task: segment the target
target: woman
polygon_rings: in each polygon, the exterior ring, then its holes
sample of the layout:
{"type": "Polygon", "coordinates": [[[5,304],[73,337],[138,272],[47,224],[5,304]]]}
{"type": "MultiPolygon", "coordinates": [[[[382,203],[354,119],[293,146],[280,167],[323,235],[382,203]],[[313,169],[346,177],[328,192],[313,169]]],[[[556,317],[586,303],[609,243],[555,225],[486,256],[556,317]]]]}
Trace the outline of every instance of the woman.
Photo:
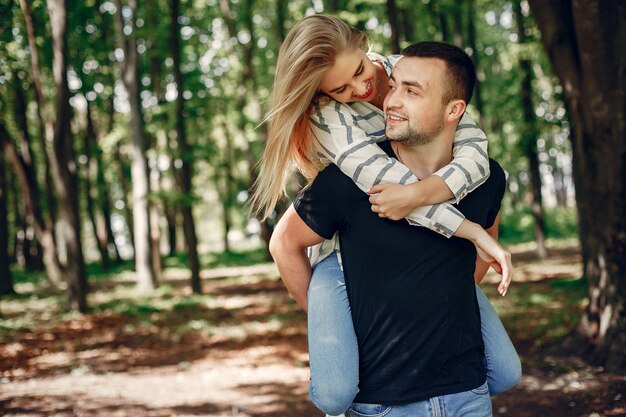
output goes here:
{"type": "MultiPolygon", "coordinates": [[[[291,30],[280,50],[277,64],[268,139],[252,204],[266,218],[281,196],[292,164],[311,180],[329,162],[334,163],[363,190],[371,193],[372,210],[382,216],[396,220],[405,216],[410,223],[427,227],[448,237],[452,234],[469,239],[476,245],[479,255],[504,275],[498,291],[504,296],[510,277],[510,256],[483,230],[478,231],[452,206],[442,202],[452,198],[458,200],[482,183],[489,175],[485,136],[466,115],[455,133],[454,161],[431,177],[418,182],[409,170],[393,158],[389,158],[374,142],[384,140],[384,121],[380,110],[387,92],[392,62],[379,55],[365,53],[366,38],[362,33],[331,16],[315,15],[302,20],[291,30]]],[[[327,414],[340,414],[348,408],[358,390],[358,349],[335,241],[322,245],[311,259],[315,266],[309,288],[308,303],[311,380],[310,396],[315,405],[327,414]]],[[[492,395],[507,389],[517,382],[521,371],[517,354],[491,305],[477,286],[489,383],[492,395]]],[[[476,268],[478,282],[487,269],[484,265],[476,268]]]]}

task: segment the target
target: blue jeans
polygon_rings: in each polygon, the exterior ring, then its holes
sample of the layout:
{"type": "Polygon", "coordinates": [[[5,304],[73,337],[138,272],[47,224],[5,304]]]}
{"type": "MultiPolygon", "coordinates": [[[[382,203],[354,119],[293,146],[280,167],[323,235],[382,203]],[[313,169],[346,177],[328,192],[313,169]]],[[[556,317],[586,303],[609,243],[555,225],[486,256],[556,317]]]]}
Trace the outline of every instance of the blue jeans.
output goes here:
{"type": "Polygon", "coordinates": [[[483,385],[475,389],[464,392],[434,397],[424,401],[397,406],[390,406],[378,404],[366,404],[354,403],[346,412],[346,417],[421,417],[492,417],[492,406],[486,381],[483,385]]]}
{"type": "MultiPolygon", "coordinates": [[[[359,370],[358,346],[353,324],[343,273],[338,263],[337,256],[333,254],[316,265],[313,271],[308,294],[308,337],[310,360],[311,383],[309,393],[311,400],[317,408],[330,415],[339,415],[348,409],[358,392],[359,370]]],[[[521,365],[516,351],[495,311],[481,289],[476,285],[476,290],[481,319],[481,327],[485,348],[485,363],[489,391],[493,396],[515,386],[521,377],[521,365]]]]}

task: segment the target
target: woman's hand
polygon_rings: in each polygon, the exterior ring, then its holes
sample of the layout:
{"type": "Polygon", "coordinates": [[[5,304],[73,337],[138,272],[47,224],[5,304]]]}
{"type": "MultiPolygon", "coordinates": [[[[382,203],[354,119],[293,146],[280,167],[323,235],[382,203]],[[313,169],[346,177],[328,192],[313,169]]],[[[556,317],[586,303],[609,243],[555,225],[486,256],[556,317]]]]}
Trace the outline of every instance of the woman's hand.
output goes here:
{"type": "Polygon", "coordinates": [[[400,220],[406,217],[417,207],[422,206],[419,190],[417,186],[420,183],[415,183],[407,185],[402,185],[390,183],[382,183],[372,187],[369,191],[370,196],[369,201],[372,205],[372,211],[378,213],[379,217],[386,218],[393,220],[400,220]]]}
{"type": "Polygon", "coordinates": [[[498,287],[498,291],[502,296],[506,295],[511,281],[512,271],[511,254],[499,244],[500,243],[479,225],[465,219],[455,233],[455,236],[464,238],[469,240],[475,245],[478,256],[498,273],[502,275],[501,281],[498,287]]]}

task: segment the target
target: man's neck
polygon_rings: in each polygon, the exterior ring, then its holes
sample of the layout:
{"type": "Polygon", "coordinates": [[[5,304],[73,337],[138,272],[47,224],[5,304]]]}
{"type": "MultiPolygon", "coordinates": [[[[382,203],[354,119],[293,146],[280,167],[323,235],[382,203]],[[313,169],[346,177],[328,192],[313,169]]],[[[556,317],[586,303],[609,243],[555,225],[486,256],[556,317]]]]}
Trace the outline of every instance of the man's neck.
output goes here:
{"type": "Polygon", "coordinates": [[[399,142],[395,142],[392,147],[398,159],[412,171],[418,178],[422,179],[428,177],[438,170],[452,161],[452,146],[454,138],[454,132],[452,135],[446,134],[440,135],[427,145],[409,145],[399,142]]]}

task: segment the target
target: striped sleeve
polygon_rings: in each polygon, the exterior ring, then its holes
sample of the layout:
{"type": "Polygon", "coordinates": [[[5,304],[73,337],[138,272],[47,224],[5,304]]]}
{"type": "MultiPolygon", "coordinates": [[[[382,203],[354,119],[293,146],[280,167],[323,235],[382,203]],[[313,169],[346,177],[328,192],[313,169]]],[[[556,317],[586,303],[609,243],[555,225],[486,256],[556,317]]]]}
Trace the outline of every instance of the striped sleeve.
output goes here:
{"type": "Polygon", "coordinates": [[[453,161],[433,174],[439,176],[444,180],[455,196],[455,202],[457,203],[469,193],[482,184],[488,179],[490,173],[489,168],[488,145],[486,135],[466,112],[461,119],[455,133],[453,148],[453,161]]]}
{"type": "MultiPolygon", "coordinates": [[[[384,125],[382,132],[378,131],[367,132],[357,124],[347,105],[333,101],[325,106],[315,108],[311,118],[312,128],[319,144],[320,151],[354,181],[359,188],[365,192],[378,183],[386,182],[405,184],[414,182],[418,180],[409,169],[394,158],[388,156],[376,143],[384,134],[384,125]]],[[[463,221],[464,217],[455,207],[448,203],[443,203],[430,206],[417,207],[407,218],[410,224],[424,226],[449,238],[463,221]]],[[[380,113],[375,114],[380,118],[380,113]]]]}

